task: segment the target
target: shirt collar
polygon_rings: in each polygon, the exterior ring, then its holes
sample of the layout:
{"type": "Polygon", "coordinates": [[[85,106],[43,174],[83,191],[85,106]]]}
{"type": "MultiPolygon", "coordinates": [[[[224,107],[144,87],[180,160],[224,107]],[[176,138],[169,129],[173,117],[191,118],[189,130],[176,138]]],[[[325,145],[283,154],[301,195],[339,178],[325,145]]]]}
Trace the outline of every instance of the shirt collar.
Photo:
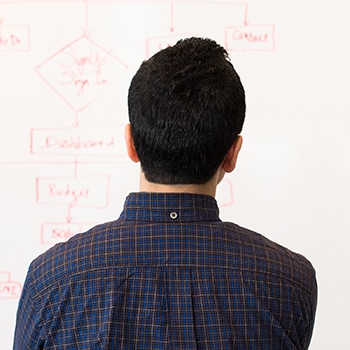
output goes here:
{"type": "Polygon", "coordinates": [[[128,220],[136,220],[160,222],[178,222],[201,221],[220,221],[218,206],[216,200],[212,197],[207,195],[183,193],[160,193],[137,192],[128,194],[125,202],[123,211],[120,218],[128,220]]]}

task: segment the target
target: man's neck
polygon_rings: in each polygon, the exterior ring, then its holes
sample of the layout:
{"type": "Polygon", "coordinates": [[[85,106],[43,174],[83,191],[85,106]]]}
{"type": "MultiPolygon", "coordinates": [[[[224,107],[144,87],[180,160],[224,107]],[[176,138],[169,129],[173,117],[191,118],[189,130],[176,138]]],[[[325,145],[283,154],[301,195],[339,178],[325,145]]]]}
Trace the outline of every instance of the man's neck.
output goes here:
{"type": "Polygon", "coordinates": [[[145,178],[143,173],[141,171],[140,182],[140,192],[147,192],[170,193],[187,193],[208,195],[215,198],[216,192],[216,188],[217,184],[214,179],[204,184],[189,184],[169,185],[161,184],[150,182],[145,178]]]}

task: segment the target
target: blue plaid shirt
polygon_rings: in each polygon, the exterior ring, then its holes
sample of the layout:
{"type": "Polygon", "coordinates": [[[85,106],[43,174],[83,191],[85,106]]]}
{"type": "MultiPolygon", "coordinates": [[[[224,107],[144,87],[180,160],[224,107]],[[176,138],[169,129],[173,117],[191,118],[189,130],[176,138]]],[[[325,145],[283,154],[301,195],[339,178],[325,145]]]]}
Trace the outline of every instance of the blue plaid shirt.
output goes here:
{"type": "Polygon", "coordinates": [[[296,254],[256,233],[231,223],[222,222],[219,218],[216,200],[210,196],[185,194],[133,193],[127,197],[123,212],[118,220],[97,226],[85,233],[76,235],[67,242],[58,244],[34,260],[29,269],[19,304],[14,344],[14,350],[63,349],[241,349],[287,350],[307,349],[313,329],[317,291],[314,268],[303,256],[296,254]]]}

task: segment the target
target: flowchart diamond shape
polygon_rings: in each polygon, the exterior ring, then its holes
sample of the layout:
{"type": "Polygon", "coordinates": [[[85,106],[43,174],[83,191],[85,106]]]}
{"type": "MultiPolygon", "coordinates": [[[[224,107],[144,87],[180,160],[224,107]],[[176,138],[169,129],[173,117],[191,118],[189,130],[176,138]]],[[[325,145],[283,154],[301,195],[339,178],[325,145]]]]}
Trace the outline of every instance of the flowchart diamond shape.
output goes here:
{"type": "Polygon", "coordinates": [[[80,111],[84,109],[89,105],[105,90],[107,86],[119,76],[128,66],[115,56],[109,51],[92,41],[91,39],[84,35],[61,49],[36,67],[36,71],[42,78],[70,107],[73,111],[80,111]]]}

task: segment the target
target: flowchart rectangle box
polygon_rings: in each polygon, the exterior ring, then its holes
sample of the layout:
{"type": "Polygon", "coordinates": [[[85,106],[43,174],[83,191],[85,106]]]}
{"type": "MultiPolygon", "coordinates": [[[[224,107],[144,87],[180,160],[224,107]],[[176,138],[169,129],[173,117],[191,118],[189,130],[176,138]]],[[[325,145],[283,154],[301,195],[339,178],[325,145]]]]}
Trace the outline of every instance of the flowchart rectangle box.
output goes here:
{"type": "Polygon", "coordinates": [[[11,281],[11,276],[9,272],[4,272],[0,271],[0,300],[5,299],[10,299],[19,298],[21,293],[22,288],[21,284],[17,282],[11,281]]]}
{"type": "Polygon", "coordinates": [[[0,282],[0,299],[16,299],[20,297],[22,288],[21,284],[17,282],[0,282]]]}
{"type": "Polygon", "coordinates": [[[81,233],[86,231],[93,226],[93,224],[85,223],[70,223],[65,222],[61,223],[43,223],[41,231],[41,244],[54,244],[65,241],[73,236],[78,233],[81,233]]]}
{"type": "Polygon", "coordinates": [[[20,297],[21,291],[22,288],[20,283],[16,282],[0,282],[0,299],[15,299],[20,297]]]}
{"type": "Polygon", "coordinates": [[[103,156],[122,156],[126,154],[125,150],[123,134],[124,130],[124,126],[96,126],[92,127],[82,127],[60,128],[31,129],[31,151],[33,154],[56,155],[62,155],[103,156]]]}
{"type": "Polygon", "coordinates": [[[157,37],[152,37],[147,39],[147,44],[146,53],[148,58],[150,57],[157,52],[170,46],[172,46],[176,44],[176,42],[183,38],[189,36],[184,34],[182,35],[176,34],[178,35],[172,35],[157,37]]]}
{"type": "Polygon", "coordinates": [[[272,51],[275,47],[275,41],[274,34],[275,30],[273,25],[246,25],[244,26],[239,26],[227,27],[225,32],[226,40],[226,49],[229,51],[272,51]]]}
{"type": "Polygon", "coordinates": [[[38,203],[53,204],[64,204],[72,207],[77,206],[81,206],[97,208],[103,208],[108,206],[108,197],[110,176],[106,175],[95,175],[97,176],[81,177],[68,177],[58,178],[54,177],[50,178],[36,178],[36,200],[38,203]]]}

